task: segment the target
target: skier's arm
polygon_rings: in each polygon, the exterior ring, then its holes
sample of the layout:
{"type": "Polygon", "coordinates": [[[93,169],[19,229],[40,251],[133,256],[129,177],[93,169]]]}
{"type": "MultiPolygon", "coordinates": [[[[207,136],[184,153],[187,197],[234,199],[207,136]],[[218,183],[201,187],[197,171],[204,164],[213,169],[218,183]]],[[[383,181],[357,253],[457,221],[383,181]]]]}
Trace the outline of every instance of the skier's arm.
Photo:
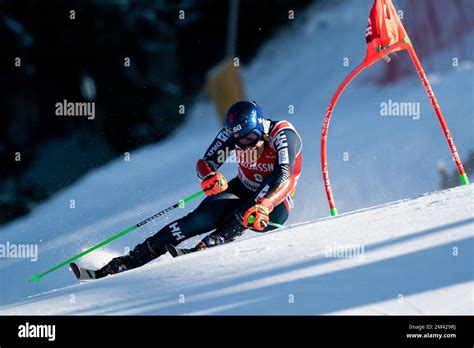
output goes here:
{"type": "Polygon", "coordinates": [[[302,143],[300,138],[294,130],[286,128],[278,132],[274,138],[274,144],[277,154],[274,173],[267,177],[258,190],[257,201],[265,201],[270,209],[284,201],[287,195],[294,189],[297,178],[295,174],[295,168],[298,156],[302,149],[302,143]]]}
{"type": "Polygon", "coordinates": [[[243,215],[243,225],[247,227],[251,226],[254,230],[263,231],[269,223],[269,216],[274,207],[284,201],[286,197],[295,187],[299,171],[295,171],[296,167],[300,165],[300,153],[302,149],[302,145],[301,140],[295,131],[289,128],[284,128],[276,133],[274,140],[274,146],[277,151],[277,155],[274,172],[265,179],[255,194],[253,201],[257,204],[248,208],[243,215]],[[250,216],[253,216],[253,222],[249,221],[250,216]]]}
{"type": "Polygon", "coordinates": [[[201,180],[210,174],[217,171],[220,166],[224,163],[227,157],[231,150],[235,149],[235,146],[226,133],[223,128],[217,135],[208,148],[205,153],[202,159],[198,160],[196,167],[197,175],[201,180]]]}
{"type": "Polygon", "coordinates": [[[224,176],[220,173],[216,171],[225,161],[230,151],[234,149],[235,145],[230,140],[224,129],[222,129],[215,138],[206,151],[204,157],[197,162],[196,169],[198,177],[201,181],[201,187],[207,195],[214,195],[224,191],[227,189],[227,182],[224,176]]]}

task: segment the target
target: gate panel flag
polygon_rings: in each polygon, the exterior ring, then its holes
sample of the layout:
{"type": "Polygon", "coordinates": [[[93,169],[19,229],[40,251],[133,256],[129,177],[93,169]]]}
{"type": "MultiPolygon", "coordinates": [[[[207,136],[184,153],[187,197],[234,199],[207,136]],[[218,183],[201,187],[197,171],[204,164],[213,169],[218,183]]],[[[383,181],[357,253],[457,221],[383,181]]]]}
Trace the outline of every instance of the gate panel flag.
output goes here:
{"type": "Polygon", "coordinates": [[[368,25],[366,31],[366,56],[363,62],[350,72],[336,90],[332,97],[325,114],[321,134],[321,147],[320,145],[322,175],[331,216],[334,216],[338,214],[330,183],[327,155],[327,142],[329,125],[334,108],[340,96],[348,85],[360,72],[369,67],[381,58],[390,63],[388,54],[396,51],[407,50],[430,100],[446,139],[454,161],[458,170],[460,180],[462,185],[468,185],[469,181],[456,148],[451,134],[448,128],[440,107],[419,60],[394,6],[391,0],[375,0],[369,15],[368,25]]]}
{"type": "MultiPolygon", "coordinates": [[[[365,60],[370,59],[373,55],[389,46],[401,41],[408,42],[408,37],[395,8],[391,0],[375,0],[370,12],[368,20],[368,25],[366,31],[366,39],[367,47],[365,60]]],[[[407,47],[400,47],[401,50],[407,47]]]]}

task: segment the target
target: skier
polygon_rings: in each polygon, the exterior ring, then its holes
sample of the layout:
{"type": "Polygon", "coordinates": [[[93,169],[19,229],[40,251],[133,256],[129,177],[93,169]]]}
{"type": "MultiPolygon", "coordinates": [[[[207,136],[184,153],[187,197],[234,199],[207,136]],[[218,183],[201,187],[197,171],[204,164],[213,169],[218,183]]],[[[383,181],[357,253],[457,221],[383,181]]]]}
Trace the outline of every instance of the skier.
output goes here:
{"type": "Polygon", "coordinates": [[[196,168],[203,189],[207,196],[193,212],[169,224],[137,246],[125,256],[116,257],[95,273],[94,279],[140,267],[168,251],[174,256],[201,250],[232,241],[247,229],[262,232],[272,230],[286,221],[293,206],[293,198],[301,169],[302,143],[300,136],[290,122],[265,119],[261,108],[256,102],[240,101],[231,106],[226,115],[223,128],[217,135],[207,150],[203,158],[198,160],[196,168]],[[231,150],[235,150],[236,159],[239,163],[238,175],[228,182],[218,169],[227,159],[231,150]],[[175,247],[187,238],[213,231],[192,249],[179,249],[175,247]]]}

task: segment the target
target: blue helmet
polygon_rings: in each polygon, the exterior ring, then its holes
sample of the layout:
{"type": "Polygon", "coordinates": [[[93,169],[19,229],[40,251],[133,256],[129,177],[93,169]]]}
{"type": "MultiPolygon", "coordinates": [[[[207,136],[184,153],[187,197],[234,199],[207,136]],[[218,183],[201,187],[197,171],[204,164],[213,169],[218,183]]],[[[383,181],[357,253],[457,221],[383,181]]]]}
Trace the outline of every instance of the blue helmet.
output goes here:
{"type": "Polygon", "coordinates": [[[224,126],[227,133],[232,140],[238,147],[243,148],[255,146],[262,137],[264,130],[263,121],[264,121],[262,108],[255,102],[245,101],[239,101],[230,107],[225,117],[224,126]]]}

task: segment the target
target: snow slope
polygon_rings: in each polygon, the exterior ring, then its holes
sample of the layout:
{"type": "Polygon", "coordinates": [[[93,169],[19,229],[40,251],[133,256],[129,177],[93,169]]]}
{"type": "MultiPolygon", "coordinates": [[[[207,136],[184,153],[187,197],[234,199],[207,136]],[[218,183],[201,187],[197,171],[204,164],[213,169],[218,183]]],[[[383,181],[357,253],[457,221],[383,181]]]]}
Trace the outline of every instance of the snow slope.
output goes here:
{"type": "MultiPolygon", "coordinates": [[[[129,163],[120,158],[94,171],[50,199],[31,213],[0,228],[0,243],[35,244],[39,245],[39,259],[35,262],[25,259],[0,259],[0,305],[6,306],[32,295],[73,285],[75,281],[66,269],[57,270],[36,283],[27,283],[32,275],[39,273],[199,190],[194,170],[195,163],[220,128],[212,105],[204,100],[187,109],[190,114],[188,122],[166,141],[133,151],[129,163]],[[72,199],[76,208],[69,207],[72,199]]],[[[390,86],[376,87],[366,83],[364,77],[375,72],[367,71],[353,82],[344,93],[335,109],[329,132],[328,156],[334,196],[340,213],[369,207],[438,190],[436,163],[441,160],[452,164],[451,156],[425,92],[416,74],[390,86]],[[380,117],[380,103],[388,100],[420,102],[421,116],[419,120],[403,117],[380,117]],[[345,153],[349,155],[349,161],[342,160],[345,153]]],[[[300,130],[304,144],[302,174],[295,199],[296,208],[290,217],[288,224],[314,220],[328,215],[319,162],[319,136],[325,110],[332,94],[344,77],[362,60],[365,53],[364,34],[371,1],[345,1],[331,7],[310,9],[305,16],[266,44],[255,59],[242,68],[248,96],[262,104],[269,118],[288,119],[300,130]],[[294,105],[295,114],[288,114],[288,105],[294,105]],[[349,58],[349,68],[341,65],[345,57],[349,58]]],[[[461,156],[465,157],[469,149],[473,149],[473,70],[471,61],[463,61],[459,67],[445,70],[441,73],[427,71],[461,156]]],[[[262,253],[283,248],[287,252],[277,252],[264,264],[253,264],[240,257],[233,268],[210,264],[192,273],[185,272],[185,261],[177,260],[175,274],[170,267],[166,277],[184,285],[204,286],[197,278],[208,273],[229,273],[220,280],[239,274],[241,268],[261,270],[262,280],[267,278],[266,272],[284,264],[289,245],[270,244],[288,235],[284,232],[258,238],[266,241],[262,253]]],[[[99,267],[113,257],[124,253],[169,222],[194,208],[197,200],[82,258],[81,265],[99,267]]],[[[404,219],[394,220],[391,227],[382,225],[359,236],[368,245],[375,237],[380,242],[399,233],[416,232],[417,227],[397,226],[404,219]]],[[[322,238],[325,227],[343,219],[319,221],[317,231],[304,231],[300,226],[287,234],[314,237],[307,247],[314,253],[322,252],[312,244],[315,238],[322,238]]],[[[215,252],[252,253],[254,241],[243,241],[239,246],[228,245],[215,252]]],[[[427,286],[414,289],[413,295],[453,285],[453,295],[464,282],[455,282],[436,287],[428,278],[427,286]]],[[[168,285],[160,279],[149,283],[157,297],[153,299],[135,298],[144,302],[163,297],[168,285]]],[[[433,215],[440,213],[439,226],[455,221],[444,215],[444,205],[435,204],[433,215]]],[[[450,63],[454,52],[448,51],[440,52],[435,58],[440,62],[450,63]]],[[[231,177],[236,173],[234,164],[223,167],[224,175],[231,177]]],[[[110,291],[119,278],[97,284],[107,284],[102,292],[110,291]]],[[[159,267],[171,261],[165,256],[148,267],[159,267]]],[[[341,228],[333,238],[343,238],[345,234],[359,235],[341,228]]],[[[465,39],[472,56],[473,33],[465,39]]],[[[148,280],[145,268],[132,275],[148,280]]],[[[240,240],[252,237],[257,233],[247,232],[240,240]]],[[[209,286],[226,286],[208,279],[209,286]]],[[[345,308],[332,308],[315,312],[331,312],[345,308]]],[[[199,236],[182,244],[192,246],[199,236]]],[[[373,299],[381,302],[393,296],[385,296],[373,299]]],[[[377,292],[366,283],[367,293],[377,292]]],[[[258,279],[258,274],[254,273],[247,281],[258,279]]],[[[402,53],[395,60],[408,58],[402,53]]],[[[339,264],[331,261],[325,267],[339,264]]],[[[57,310],[50,306],[47,313],[57,310]]],[[[370,220],[360,224],[370,226],[370,220]]],[[[91,289],[101,285],[87,285],[91,289]]],[[[353,305],[365,306],[368,302],[353,305]]],[[[380,294],[387,294],[383,287],[380,294]]],[[[453,198],[450,204],[457,204],[453,198]]]]}
{"type": "Polygon", "coordinates": [[[108,314],[131,315],[184,314],[353,314],[474,314],[473,300],[474,280],[473,248],[474,208],[474,184],[384,205],[303,224],[174,259],[169,258],[123,274],[48,292],[2,308],[0,314],[108,314]],[[360,253],[346,253],[358,249],[360,253]]]}

